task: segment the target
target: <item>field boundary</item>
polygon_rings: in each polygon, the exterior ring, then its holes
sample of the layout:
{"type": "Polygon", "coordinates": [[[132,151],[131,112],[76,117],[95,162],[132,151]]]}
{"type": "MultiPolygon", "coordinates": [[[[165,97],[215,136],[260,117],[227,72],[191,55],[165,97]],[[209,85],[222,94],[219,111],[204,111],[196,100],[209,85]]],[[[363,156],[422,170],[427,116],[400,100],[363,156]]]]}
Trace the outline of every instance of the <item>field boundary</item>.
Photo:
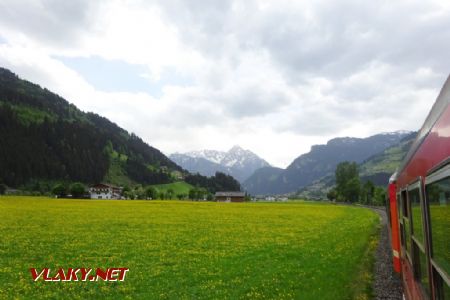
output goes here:
{"type": "Polygon", "coordinates": [[[352,288],[354,291],[354,299],[363,300],[374,299],[374,292],[373,288],[374,276],[374,272],[373,272],[376,260],[375,254],[377,249],[380,242],[381,220],[380,220],[373,230],[369,237],[368,246],[364,252],[359,271],[358,271],[352,288]]]}

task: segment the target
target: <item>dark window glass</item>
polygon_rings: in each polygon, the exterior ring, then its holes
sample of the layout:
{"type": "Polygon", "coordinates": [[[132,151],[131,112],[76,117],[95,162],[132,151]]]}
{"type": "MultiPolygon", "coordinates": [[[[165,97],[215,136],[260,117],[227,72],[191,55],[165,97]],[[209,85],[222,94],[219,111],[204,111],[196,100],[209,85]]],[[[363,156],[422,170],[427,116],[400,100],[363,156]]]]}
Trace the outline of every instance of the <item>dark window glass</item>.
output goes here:
{"type": "Polygon", "coordinates": [[[427,261],[425,254],[417,245],[413,240],[414,250],[414,271],[416,279],[420,282],[426,294],[428,295],[430,294],[429,289],[428,266],[427,261]]]}
{"type": "Polygon", "coordinates": [[[439,300],[450,300],[450,287],[442,278],[439,273],[435,270],[434,269],[433,275],[435,282],[435,291],[436,299],[439,300]]]}
{"type": "Polygon", "coordinates": [[[443,299],[448,300],[450,300],[450,286],[448,285],[444,282],[443,285],[443,297],[444,295],[443,299]]]}
{"type": "Polygon", "coordinates": [[[402,223],[400,223],[400,235],[401,245],[404,246],[405,244],[405,239],[404,228],[402,223]]]}
{"type": "Polygon", "coordinates": [[[431,236],[432,242],[432,258],[442,270],[448,274],[450,274],[450,201],[450,177],[428,184],[426,188],[426,193],[429,205],[431,236]]]}
{"type": "Polygon", "coordinates": [[[401,193],[402,197],[401,196],[402,204],[402,208],[403,216],[407,218],[409,217],[408,212],[407,200],[406,196],[406,192],[403,192],[401,193]]]}
{"type": "Polygon", "coordinates": [[[408,195],[411,207],[411,213],[413,229],[413,236],[419,241],[422,246],[425,245],[424,238],[423,224],[422,217],[422,213],[420,197],[420,192],[418,188],[408,192],[408,195]]]}
{"type": "Polygon", "coordinates": [[[427,261],[425,254],[421,251],[419,250],[420,270],[420,281],[424,289],[428,296],[430,294],[429,289],[428,266],[427,261]]]}
{"type": "Polygon", "coordinates": [[[410,243],[411,239],[410,228],[410,223],[408,219],[404,218],[404,222],[405,238],[405,248],[408,252],[411,248],[410,243]]]}

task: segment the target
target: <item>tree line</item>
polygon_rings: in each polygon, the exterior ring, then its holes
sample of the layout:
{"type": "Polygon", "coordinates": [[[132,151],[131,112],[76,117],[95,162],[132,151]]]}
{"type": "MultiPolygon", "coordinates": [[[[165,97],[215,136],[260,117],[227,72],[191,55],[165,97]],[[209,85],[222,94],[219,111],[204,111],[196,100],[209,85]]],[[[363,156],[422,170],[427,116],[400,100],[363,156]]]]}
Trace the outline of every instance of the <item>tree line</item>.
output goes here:
{"type": "MultiPolygon", "coordinates": [[[[176,193],[171,187],[165,191],[158,191],[155,187],[151,186],[144,187],[139,185],[138,186],[132,187],[126,186],[122,188],[122,197],[126,199],[131,199],[152,200],[156,199],[161,200],[191,200],[195,201],[204,200],[212,201],[214,198],[214,193],[203,187],[194,187],[189,190],[188,193],[176,193]]],[[[58,183],[54,185],[51,191],[51,194],[59,198],[65,198],[69,197],[74,198],[89,198],[88,188],[82,182],[76,182],[71,184],[63,183],[58,183]]],[[[6,186],[0,184],[0,194],[5,193],[6,186]]]]}
{"type": "Polygon", "coordinates": [[[213,193],[217,191],[240,191],[241,187],[239,182],[231,176],[220,172],[216,172],[214,176],[210,177],[206,177],[199,174],[189,174],[185,177],[185,181],[190,184],[194,186],[199,186],[205,188],[208,192],[213,193]]]}
{"type": "Polygon", "coordinates": [[[345,161],[338,164],[335,172],[336,186],[327,193],[327,198],[331,201],[355,203],[359,203],[367,205],[384,205],[385,202],[386,192],[384,188],[375,185],[369,180],[364,181],[360,179],[358,165],[354,162],[349,162],[345,161]]]}

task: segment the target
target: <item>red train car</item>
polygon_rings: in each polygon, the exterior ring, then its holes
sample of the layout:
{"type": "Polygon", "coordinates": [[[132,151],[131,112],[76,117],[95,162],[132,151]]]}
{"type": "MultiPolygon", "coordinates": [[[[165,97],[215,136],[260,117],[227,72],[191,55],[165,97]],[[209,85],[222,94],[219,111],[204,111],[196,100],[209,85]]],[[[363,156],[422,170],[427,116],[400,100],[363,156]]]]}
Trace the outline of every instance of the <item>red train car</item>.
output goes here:
{"type": "Polygon", "coordinates": [[[388,201],[387,205],[390,224],[391,239],[393,251],[394,270],[401,274],[405,299],[440,299],[450,300],[450,131],[450,76],[449,76],[423,125],[405,158],[398,170],[391,178],[388,189],[388,201]]]}

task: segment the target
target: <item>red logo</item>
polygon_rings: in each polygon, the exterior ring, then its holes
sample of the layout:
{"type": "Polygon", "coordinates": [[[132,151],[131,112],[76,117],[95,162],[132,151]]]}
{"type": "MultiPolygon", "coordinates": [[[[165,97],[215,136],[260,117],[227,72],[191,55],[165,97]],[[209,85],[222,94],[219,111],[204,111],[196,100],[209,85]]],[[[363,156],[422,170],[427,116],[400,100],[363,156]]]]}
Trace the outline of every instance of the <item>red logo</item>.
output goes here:
{"type": "Polygon", "coordinates": [[[124,281],[126,274],[130,270],[127,268],[109,268],[103,269],[99,268],[95,269],[89,268],[71,268],[65,269],[61,268],[55,271],[51,271],[48,267],[38,271],[36,268],[31,268],[30,270],[32,277],[34,281],[38,281],[40,278],[44,281],[50,281],[54,282],[65,281],[100,281],[98,280],[107,281],[124,281]]]}

